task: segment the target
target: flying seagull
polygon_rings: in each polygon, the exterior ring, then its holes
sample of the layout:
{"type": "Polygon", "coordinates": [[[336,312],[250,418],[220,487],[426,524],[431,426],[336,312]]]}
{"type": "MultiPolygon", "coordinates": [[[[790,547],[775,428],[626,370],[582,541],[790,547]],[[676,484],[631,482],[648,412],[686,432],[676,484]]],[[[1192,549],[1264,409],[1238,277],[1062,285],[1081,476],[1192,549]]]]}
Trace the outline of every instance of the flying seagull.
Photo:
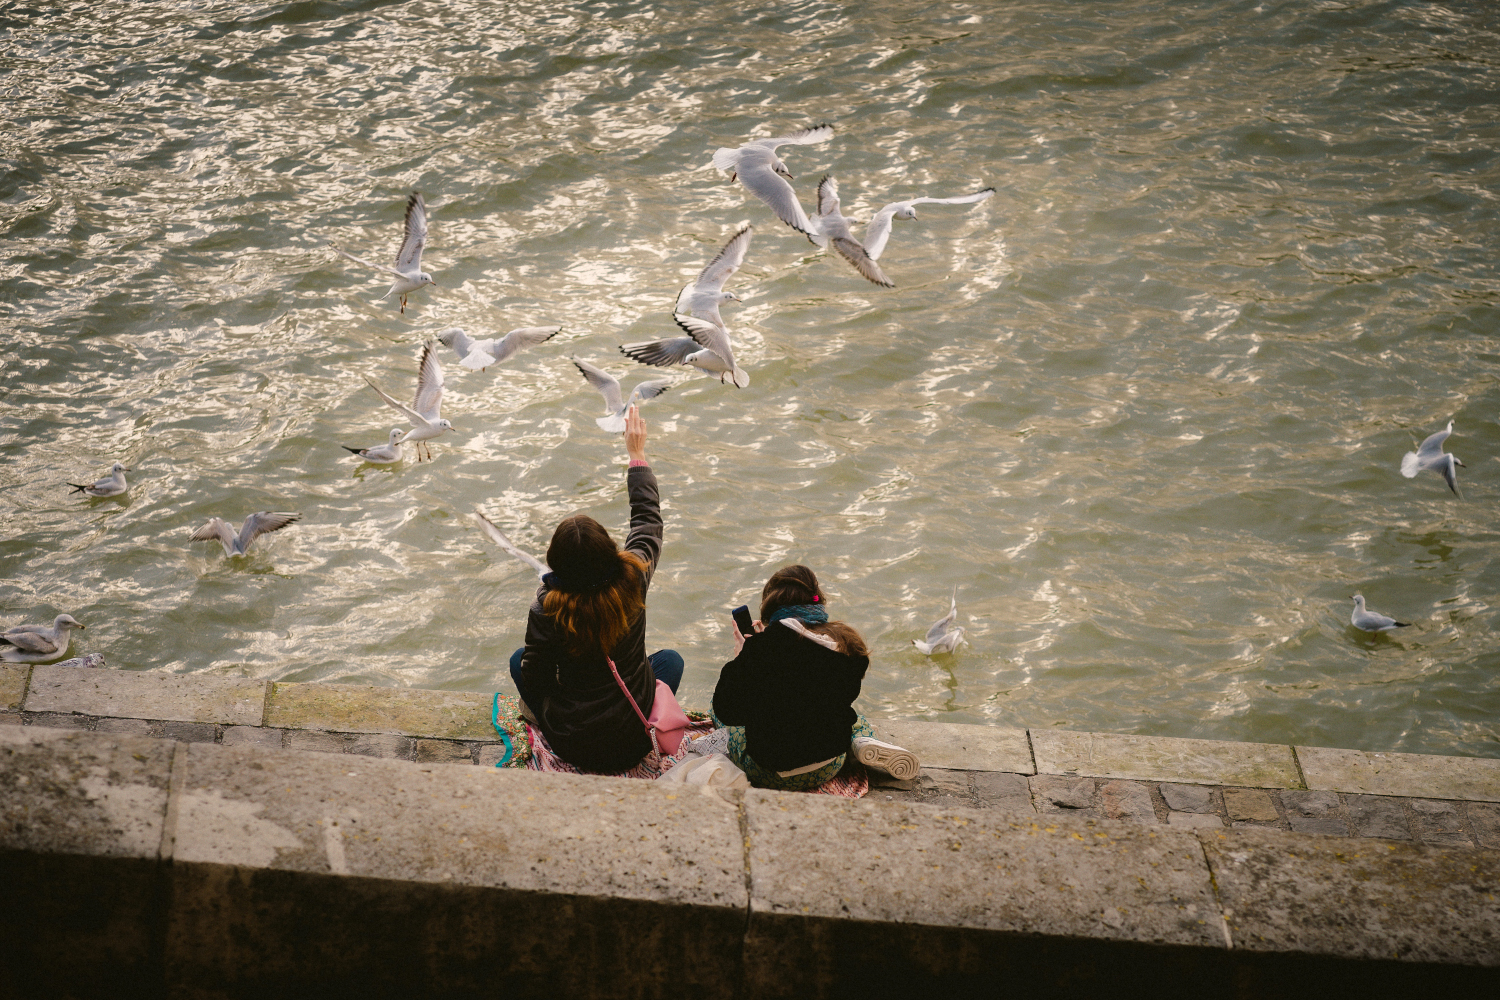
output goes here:
{"type": "Polygon", "coordinates": [[[0,661],[16,663],[42,663],[61,658],[66,654],[70,643],[72,630],[86,627],[67,614],[59,614],[50,626],[35,624],[26,624],[6,629],[0,636],[0,661]]]}
{"type": "MultiPolygon", "coordinates": [[[[408,441],[417,442],[418,461],[422,460],[423,443],[454,427],[440,412],[444,386],[443,372],[434,352],[434,341],[427,340],[419,362],[417,390],[411,407],[399,402],[383,391],[366,376],[365,381],[385,402],[407,416],[413,422],[413,428],[400,438],[400,444],[408,441]]],[[[427,446],[427,458],[431,459],[430,446],[427,446]]]]}
{"type": "Polygon", "coordinates": [[[913,640],[913,644],[923,653],[927,655],[953,652],[961,642],[965,642],[963,628],[952,624],[957,616],[955,587],[952,595],[949,614],[930,625],[925,641],[913,640]]]}
{"type": "Polygon", "coordinates": [[[427,222],[425,205],[420,192],[412,192],[407,201],[403,239],[397,255],[395,267],[380,265],[348,253],[333,244],[329,245],[339,254],[364,266],[395,275],[395,280],[383,299],[399,294],[401,311],[404,315],[408,294],[426,285],[437,285],[431,275],[421,270],[421,258],[427,237],[427,222]]]}
{"type": "Polygon", "coordinates": [[[781,221],[802,233],[809,234],[815,230],[787,180],[794,178],[775,151],[782,145],[822,143],[832,138],[835,128],[829,124],[821,124],[786,136],[751,141],[737,148],[719,148],[713,155],[712,164],[715,168],[731,172],[731,182],[737,178],[750,192],[769,206],[781,221]]]}
{"type": "Polygon", "coordinates": [[[513,330],[501,338],[485,340],[473,340],[461,328],[449,328],[436,336],[439,342],[455,350],[463,367],[472,370],[484,370],[487,366],[505,361],[522,349],[540,344],[550,339],[560,331],[562,327],[526,327],[513,330]]]}
{"type": "Polygon", "coordinates": [[[389,444],[373,446],[369,448],[360,449],[347,446],[340,446],[366,461],[375,464],[390,464],[402,460],[402,449],[401,440],[405,432],[399,426],[391,430],[389,444]]]}
{"type": "Polygon", "coordinates": [[[1369,611],[1365,608],[1365,598],[1361,595],[1357,594],[1352,597],[1354,607],[1351,617],[1351,624],[1355,627],[1365,631],[1376,632],[1385,632],[1401,627],[1409,627],[1410,623],[1403,623],[1384,615],[1369,611]]]}
{"type": "Polygon", "coordinates": [[[738,231],[708,263],[694,282],[684,287],[678,295],[675,311],[687,313],[721,327],[726,327],[719,311],[721,303],[729,301],[742,301],[736,293],[723,291],[725,283],[743,264],[752,236],[753,227],[748,225],[738,231]]]}
{"type": "Polygon", "coordinates": [[[655,341],[620,345],[619,350],[628,357],[647,365],[662,367],[677,365],[690,365],[707,374],[719,376],[721,383],[728,377],[736,387],[743,388],[749,385],[749,375],[736,364],[727,328],[690,316],[674,315],[674,319],[689,336],[655,341]]]}
{"type": "Polygon", "coordinates": [[[1453,421],[1450,420],[1445,430],[1432,434],[1423,441],[1416,452],[1407,452],[1401,462],[1401,473],[1408,478],[1414,478],[1420,471],[1432,470],[1441,474],[1455,495],[1459,495],[1456,484],[1456,467],[1467,467],[1455,456],[1443,451],[1443,443],[1453,430],[1453,421]]]}
{"type": "Polygon", "coordinates": [[[302,515],[296,512],[276,512],[266,511],[253,514],[246,518],[237,534],[228,522],[216,516],[212,517],[191,536],[191,541],[220,541],[226,557],[245,555],[252,542],[262,535],[277,531],[300,519],[302,515]]]}
{"type": "Polygon", "coordinates": [[[626,425],[625,415],[630,406],[656,397],[667,391],[673,383],[666,379],[641,382],[634,387],[628,399],[622,402],[622,390],[619,381],[594,365],[574,357],[571,361],[584,377],[603,397],[607,415],[596,419],[596,423],[604,430],[613,433],[623,433],[626,425]]]}
{"type": "Polygon", "coordinates": [[[118,496],[124,494],[129,488],[123,473],[133,471],[119,462],[115,462],[111,469],[111,474],[88,485],[71,483],[66,483],[73,488],[72,492],[82,492],[91,497],[102,498],[118,496]]]}
{"type": "Polygon", "coordinates": [[[824,175],[818,187],[818,217],[811,239],[820,246],[830,245],[867,280],[884,287],[894,287],[894,283],[886,276],[876,262],[887,244],[895,218],[916,220],[915,206],[921,204],[967,204],[981,202],[994,194],[994,188],[986,188],[972,194],[945,198],[920,197],[906,201],[888,204],[875,213],[867,227],[863,244],[854,237],[849,220],[841,212],[837,183],[832,175],[824,175]]]}
{"type": "Polygon", "coordinates": [[[487,537],[502,549],[536,571],[539,576],[545,576],[550,570],[544,563],[515,546],[502,530],[480,512],[476,511],[473,516],[487,537]]]}

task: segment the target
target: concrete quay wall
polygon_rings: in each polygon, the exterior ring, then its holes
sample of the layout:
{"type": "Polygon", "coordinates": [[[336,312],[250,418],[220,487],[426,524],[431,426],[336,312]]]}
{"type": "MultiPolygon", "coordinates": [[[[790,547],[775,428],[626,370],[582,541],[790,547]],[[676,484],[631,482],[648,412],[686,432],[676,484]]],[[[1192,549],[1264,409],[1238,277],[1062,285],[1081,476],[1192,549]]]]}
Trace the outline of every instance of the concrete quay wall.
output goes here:
{"type": "Polygon", "coordinates": [[[652,996],[848,996],[943,988],[962,996],[1142,989],[1157,995],[1307,995],[1332,989],[1421,996],[1500,987],[1500,785],[1494,761],[905,722],[878,723],[887,736],[922,753],[928,774],[904,787],[891,782],[861,801],[756,790],[735,794],[472,765],[496,760],[485,695],[227,680],[56,667],[0,670],[0,937],[0,995],[9,996],[652,996]]]}

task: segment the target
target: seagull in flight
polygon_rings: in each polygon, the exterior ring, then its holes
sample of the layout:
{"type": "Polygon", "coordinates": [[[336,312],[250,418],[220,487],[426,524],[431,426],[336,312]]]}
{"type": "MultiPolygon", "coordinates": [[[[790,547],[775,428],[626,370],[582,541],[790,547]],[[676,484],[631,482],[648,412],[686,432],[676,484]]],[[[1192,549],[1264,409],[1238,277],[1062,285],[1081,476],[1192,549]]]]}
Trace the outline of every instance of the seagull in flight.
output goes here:
{"type": "Polygon", "coordinates": [[[488,538],[502,549],[536,571],[541,578],[551,571],[544,563],[518,548],[502,530],[480,512],[476,510],[472,515],[488,538]]]}
{"type": "Polygon", "coordinates": [[[875,214],[867,226],[863,243],[854,237],[849,220],[841,212],[837,184],[832,175],[825,175],[818,186],[818,218],[810,238],[821,247],[830,245],[866,279],[878,285],[889,288],[895,286],[876,263],[883,252],[890,236],[894,218],[913,220],[917,218],[915,206],[922,204],[970,204],[986,200],[994,194],[994,188],[986,188],[972,194],[945,198],[922,197],[886,205],[875,214]]]}
{"type": "Polygon", "coordinates": [[[1365,599],[1362,595],[1357,594],[1352,597],[1354,607],[1351,617],[1351,625],[1364,631],[1377,632],[1389,631],[1402,627],[1409,627],[1411,623],[1403,623],[1384,615],[1366,610],[1365,599]]]}
{"type": "Polygon", "coordinates": [[[675,365],[690,365],[709,375],[718,375],[722,384],[728,376],[736,387],[743,388],[749,385],[749,374],[736,365],[728,332],[725,327],[691,316],[674,315],[674,320],[689,336],[621,345],[618,349],[628,357],[641,363],[659,367],[669,367],[675,365]]]}
{"type": "Polygon", "coordinates": [[[340,446],[368,462],[376,464],[390,464],[402,460],[402,446],[401,442],[405,432],[401,427],[396,427],[391,430],[388,444],[361,449],[345,446],[340,446]]]}
{"type": "Polygon", "coordinates": [[[949,614],[930,625],[925,641],[913,640],[913,644],[924,654],[952,653],[960,643],[965,642],[964,635],[965,630],[961,627],[952,625],[957,615],[955,586],[950,603],[949,614]]]}
{"type": "Polygon", "coordinates": [[[427,238],[426,208],[420,192],[414,192],[409,196],[406,207],[404,236],[393,267],[377,264],[348,253],[336,246],[329,244],[337,253],[364,266],[395,275],[395,280],[383,299],[399,294],[401,311],[404,315],[408,294],[426,285],[437,285],[431,275],[421,270],[421,258],[427,238]]]}
{"type": "Polygon", "coordinates": [[[1416,477],[1419,472],[1429,470],[1440,472],[1454,494],[1459,496],[1456,484],[1456,467],[1467,467],[1455,456],[1443,451],[1443,443],[1451,435],[1454,422],[1450,420],[1445,430],[1432,434],[1423,441],[1416,452],[1409,452],[1404,455],[1401,464],[1401,473],[1408,478],[1416,477]]]}
{"type": "Polygon", "coordinates": [[[6,629],[0,636],[0,661],[15,663],[42,663],[58,659],[65,655],[71,642],[71,634],[74,629],[85,629],[83,625],[67,614],[59,614],[51,625],[26,624],[6,629]]]}
{"type": "Polygon", "coordinates": [[[784,136],[751,141],[737,148],[720,148],[713,154],[712,165],[718,169],[731,171],[731,182],[737,178],[748,191],[767,204],[782,222],[805,234],[816,232],[787,180],[794,178],[776,152],[780,146],[792,144],[802,145],[822,143],[832,138],[835,126],[825,123],[784,136]]]}
{"type": "Polygon", "coordinates": [[[678,296],[674,311],[687,313],[722,327],[726,326],[719,312],[721,303],[729,301],[742,301],[736,293],[724,291],[725,283],[743,264],[753,233],[753,226],[748,225],[738,231],[708,263],[694,282],[683,287],[678,296]]]}
{"type": "Polygon", "coordinates": [[[589,362],[573,357],[571,361],[584,377],[603,397],[607,415],[596,419],[596,423],[607,432],[623,434],[626,424],[625,415],[630,406],[655,398],[668,390],[672,383],[667,379],[643,381],[634,387],[629,397],[622,402],[622,389],[618,380],[589,362]]]}
{"type": "Polygon", "coordinates": [[[95,498],[104,498],[118,496],[126,493],[129,487],[123,473],[134,471],[117,461],[112,466],[110,475],[87,485],[66,483],[73,488],[72,492],[80,492],[95,498]]]}
{"type": "Polygon", "coordinates": [[[212,517],[191,536],[191,541],[220,541],[226,557],[245,555],[252,542],[262,535],[277,531],[300,519],[302,515],[296,512],[280,512],[264,511],[247,516],[237,534],[230,524],[217,516],[212,517]]]}
{"type": "Polygon", "coordinates": [[[461,328],[448,328],[436,337],[439,342],[455,350],[463,367],[472,370],[485,370],[487,366],[505,361],[521,350],[547,341],[561,331],[562,327],[526,327],[513,330],[501,338],[485,340],[473,340],[461,328]]]}
{"type": "MultiPolygon", "coordinates": [[[[422,460],[423,443],[454,427],[447,419],[441,417],[440,409],[444,388],[443,374],[434,350],[435,341],[427,340],[421,355],[416,393],[411,407],[399,402],[383,391],[366,376],[365,381],[389,405],[407,416],[413,424],[412,429],[394,443],[417,442],[418,462],[422,460]]],[[[427,446],[427,458],[431,459],[430,446],[427,446]]]]}

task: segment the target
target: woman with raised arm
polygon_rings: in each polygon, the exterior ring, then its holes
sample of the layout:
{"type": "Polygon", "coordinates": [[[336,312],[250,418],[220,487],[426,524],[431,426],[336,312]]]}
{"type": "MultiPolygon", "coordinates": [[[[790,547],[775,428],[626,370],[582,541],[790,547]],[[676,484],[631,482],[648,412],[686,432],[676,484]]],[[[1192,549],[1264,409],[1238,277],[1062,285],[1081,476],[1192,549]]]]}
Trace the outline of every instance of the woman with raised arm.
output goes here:
{"type": "Polygon", "coordinates": [[[827,601],[811,568],[793,564],[774,573],[764,586],[755,634],[745,638],[733,625],[735,657],[723,667],[713,698],[714,717],[730,729],[728,755],[756,787],[798,791],[811,790],[833,778],[842,769],[854,737],[873,737],[873,729],[853,708],[869,663],[868,650],[859,633],[849,625],[828,619],[827,601]]]}
{"type": "Polygon", "coordinates": [[[529,611],[525,645],[511,657],[511,675],[552,751],[580,770],[613,774],[631,769],[653,750],[650,737],[608,666],[611,659],[642,714],[651,715],[658,678],[675,692],[683,673],[684,661],[674,650],[645,653],[645,597],[661,552],[663,525],[657,481],[645,457],[646,423],[633,406],[626,416],[625,442],[629,460],[626,480],[631,509],[630,531],[622,548],[617,546],[605,528],[588,515],[574,514],[557,526],[546,554],[548,572],[529,611]]]}

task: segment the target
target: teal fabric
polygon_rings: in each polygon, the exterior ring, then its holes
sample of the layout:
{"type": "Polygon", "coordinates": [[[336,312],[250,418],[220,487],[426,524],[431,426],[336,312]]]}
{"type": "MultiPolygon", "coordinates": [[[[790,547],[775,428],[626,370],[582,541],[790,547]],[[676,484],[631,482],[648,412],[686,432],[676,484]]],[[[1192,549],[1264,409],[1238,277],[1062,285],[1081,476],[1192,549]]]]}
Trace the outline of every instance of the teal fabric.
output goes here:
{"type": "Polygon", "coordinates": [[[818,624],[825,623],[829,620],[825,607],[820,603],[803,605],[783,606],[772,613],[767,624],[783,619],[795,617],[807,624],[818,624]]]}

